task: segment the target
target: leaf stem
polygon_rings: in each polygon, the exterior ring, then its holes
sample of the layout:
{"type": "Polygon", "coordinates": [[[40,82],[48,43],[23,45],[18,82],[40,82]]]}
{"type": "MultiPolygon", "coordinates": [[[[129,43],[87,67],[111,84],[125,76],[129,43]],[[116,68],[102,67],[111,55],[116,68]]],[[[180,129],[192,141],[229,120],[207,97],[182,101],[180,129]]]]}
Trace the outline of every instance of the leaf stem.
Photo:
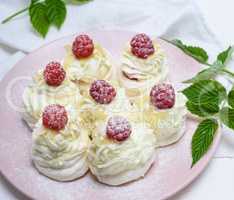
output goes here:
{"type": "Polygon", "coordinates": [[[230,71],[229,70],[224,68],[223,70],[222,68],[222,72],[223,72],[233,77],[234,77],[234,73],[230,71]]]}
{"type": "Polygon", "coordinates": [[[204,64],[210,67],[212,67],[214,65],[207,63],[204,64]]]}
{"type": "Polygon", "coordinates": [[[27,7],[23,9],[18,11],[18,12],[15,13],[11,15],[2,21],[1,23],[4,24],[6,23],[18,15],[28,10],[30,8],[28,7],[27,7]]]}

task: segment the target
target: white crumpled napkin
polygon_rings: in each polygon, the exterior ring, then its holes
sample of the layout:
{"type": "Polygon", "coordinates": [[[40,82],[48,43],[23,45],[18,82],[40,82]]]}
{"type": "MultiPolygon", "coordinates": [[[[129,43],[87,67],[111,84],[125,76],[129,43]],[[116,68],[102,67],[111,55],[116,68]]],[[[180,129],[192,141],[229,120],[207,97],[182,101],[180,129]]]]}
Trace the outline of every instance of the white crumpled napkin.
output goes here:
{"type": "MultiPolygon", "coordinates": [[[[95,0],[81,6],[73,5],[68,6],[67,18],[63,26],[59,32],[53,27],[45,39],[40,38],[34,31],[31,26],[27,14],[23,14],[14,20],[6,24],[0,26],[0,42],[12,48],[24,51],[29,52],[36,48],[57,38],[73,33],[85,31],[89,29],[123,29],[132,30],[138,32],[144,32],[158,36],[163,36],[169,38],[179,38],[191,43],[204,46],[208,49],[212,49],[212,52],[217,51],[220,47],[215,37],[209,30],[198,7],[194,4],[192,0],[146,0],[142,1],[134,0],[95,0]]],[[[0,20],[17,10],[24,7],[28,4],[28,0],[1,0],[0,9],[0,20]]]]}

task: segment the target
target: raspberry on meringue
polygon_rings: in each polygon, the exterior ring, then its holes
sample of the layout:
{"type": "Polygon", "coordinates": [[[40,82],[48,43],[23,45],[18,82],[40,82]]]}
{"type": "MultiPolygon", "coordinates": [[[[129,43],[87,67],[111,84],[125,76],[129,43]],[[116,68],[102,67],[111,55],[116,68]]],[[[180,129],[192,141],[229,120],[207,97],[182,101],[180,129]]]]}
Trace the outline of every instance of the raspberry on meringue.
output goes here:
{"type": "Polygon", "coordinates": [[[154,48],[152,40],[151,41],[150,37],[143,33],[144,34],[138,34],[132,38],[131,43],[130,41],[131,48],[131,52],[136,56],[140,58],[146,59],[155,52],[155,48],[154,48]]]}
{"type": "Polygon", "coordinates": [[[119,116],[112,116],[114,117],[110,117],[107,123],[106,132],[107,136],[111,139],[118,141],[123,141],[127,139],[130,135],[132,131],[132,130],[131,126],[129,122],[125,117],[119,116]]]}
{"type": "Polygon", "coordinates": [[[44,77],[46,83],[51,86],[56,86],[54,87],[61,85],[64,80],[66,76],[66,73],[59,62],[50,62],[46,67],[43,73],[44,77]]]}
{"type": "Polygon", "coordinates": [[[158,84],[152,87],[150,94],[150,99],[152,104],[158,109],[166,109],[171,108],[174,106],[175,102],[175,92],[173,87],[171,84],[167,84],[163,83],[162,84],[158,84]]]}
{"type": "Polygon", "coordinates": [[[134,36],[127,46],[124,50],[122,56],[121,63],[118,74],[121,86],[125,88],[128,96],[132,98],[137,97],[143,94],[156,83],[164,82],[167,78],[168,72],[168,68],[166,60],[166,56],[164,52],[159,44],[156,40],[152,41],[148,35],[144,34],[139,34],[134,36]]]}
{"type": "Polygon", "coordinates": [[[103,104],[107,104],[111,103],[111,101],[115,98],[116,94],[115,88],[107,82],[104,80],[96,80],[98,81],[94,81],[91,85],[89,91],[90,96],[98,103],[103,104]]]}
{"type": "Polygon", "coordinates": [[[49,105],[46,107],[45,108],[42,115],[42,119],[43,125],[47,128],[54,130],[58,130],[57,131],[61,130],[66,126],[68,119],[67,113],[64,107],[64,106],[53,104],[55,105],[49,105]]]}
{"type": "Polygon", "coordinates": [[[79,59],[85,58],[91,56],[93,52],[94,49],[94,45],[92,39],[87,35],[80,35],[76,37],[72,45],[72,51],[75,56],[79,59]]]}
{"type": "Polygon", "coordinates": [[[67,45],[66,47],[67,53],[65,58],[63,64],[68,72],[70,77],[69,78],[77,84],[83,96],[89,95],[88,92],[89,86],[95,79],[109,80],[112,78],[113,72],[113,67],[114,63],[109,52],[98,44],[94,42],[88,35],[78,35],[72,45],[67,45]]]}

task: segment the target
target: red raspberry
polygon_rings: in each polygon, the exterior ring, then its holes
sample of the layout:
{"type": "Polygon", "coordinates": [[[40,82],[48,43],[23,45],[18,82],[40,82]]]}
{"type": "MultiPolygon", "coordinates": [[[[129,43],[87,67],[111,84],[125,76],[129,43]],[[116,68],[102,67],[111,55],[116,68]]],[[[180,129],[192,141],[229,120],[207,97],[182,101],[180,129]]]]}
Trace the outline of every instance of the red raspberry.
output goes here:
{"type": "Polygon", "coordinates": [[[149,56],[155,52],[155,51],[152,40],[147,35],[142,33],[143,34],[138,34],[135,36],[133,38],[130,43],[131,47],[132,47],[131,50],[134,55],[140,58],[146,59],[149,56]]]}
{"type": "Polygon", "coordinates": [[[108,104],[115,98],[116,94],[115,88],[112,86],[107,82],[103,80],[97,80],[92,83],[89,91],[90,95],[97,103],[104,104],[108,104]]]}
{"type": "Polygon", "coordinates": [[[68,118],[67,113],[64,107],[64,106],[59,105],[55,104],[54,105],[50,105],[45,108],[43,114],[42,118],[43,124],[46,128],[52,129],[58,131],[64,128],[66,125],[68,121],[68,118]]]}
{"type": "Polygon", "coordinates": [[[61,84],[64,80],[66,76],[66,73],[59,62],[50,62],[46,67],[44,71],[44,79],[48,85],[53,86],[57,86],[61,85],[61,84]]]}
{"type": "Polygon", "coordinates": [[[129,122],[126,118],[119,116],[114,116],[109,119],[107,123],[106,133],[108,137],[108,138],[113,139],[117,141],[123,141],[127,139],[130,135],[132,131],[131,126],[129,122]]]}
{"type": "Polygon", "coordinates": [[[171,108],[174,106],[175,102],[175,92],[173,87],[171,84],[167,84],[164,83],[156,85],[151,89],[150,95],[150,98],[151,102],[156,108],[161,109],[166,109],[171,108]]]}
{"type": "Polygon", "coordinates": [[[80,35],[76,37],[74,43],[73,41],[72,50],[74,55],[78,58],[84,58],[88,57],[92,54],[94,49],[94,45],[92,39],[87,35],[80,35]]]}

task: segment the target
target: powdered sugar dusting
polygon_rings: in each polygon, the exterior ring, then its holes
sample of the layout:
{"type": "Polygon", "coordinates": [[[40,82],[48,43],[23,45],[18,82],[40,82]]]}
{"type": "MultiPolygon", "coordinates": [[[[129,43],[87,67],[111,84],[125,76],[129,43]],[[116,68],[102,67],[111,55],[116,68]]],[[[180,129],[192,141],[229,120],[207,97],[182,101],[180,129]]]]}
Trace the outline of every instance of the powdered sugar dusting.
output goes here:
{"type": "Polygon", "coordinates": [[[110,118],[107,123],[106,133],[109,138],[119,141],[123,141],[127,139],[130,135],[132,131],[131,125],[130,125],[129,121],[125,118],[121,116],[114,116],[110,118]]]}
{"type": "Polygon", "coordinates": [[[151,102],[156,108],[161,109],[166,109],[171,108],[174,106],[175,102],[175,93],[174,89],[171,84],[162,83],[162,84],[155,85],[151,90],[150,94],[150,98],[151,102]]]}
{"type": "Polygon", "coordinates": [[[87,35],[80,35],[76,37],[73,43],[72,50],[74,55],[78,58],[85,58],[89,56],[93,53],[94,47],[94,45],[92,39],[87,35]]]}
{"type": "Polygon", "coordinates": [[[107,82],[103,80],[97,80],[92,83],[90,89],[90,95],[97,103],[104,104],[108,104],[115,98],[116,94],[115,88],[107,82]]]}
{"type": "Polygon", "coordinates": [[[67,123],[68,122],[68,118],[67,113],[64,107],[60,105],[54,104],[55,105],[50,105],[46,107],[43,113],[43,125],[47,128],[57,130],[57,131],[63,129],[67,123]]]}
{"type": "Polygon", "coordinates": [[[45,69],[43,75],[44,73],[44,78],[47,84],[51,86],[57,86],[61,85],[61,84],[64,80],[66,76],[66,74],[65,70],[64,70],[59,62],[51,62],[49,63],[48,63],[45,69]]]}
{"type": "Polygon", "coordinates": [[[142,33],[143,34],[138,34],[135,36],[133,38],[130,43],[131,47],[131,50],[134,55],[140,58],[146,59],[147,58],[155,52],[155,51],[152,40],[147,35],[142,33]]]}

